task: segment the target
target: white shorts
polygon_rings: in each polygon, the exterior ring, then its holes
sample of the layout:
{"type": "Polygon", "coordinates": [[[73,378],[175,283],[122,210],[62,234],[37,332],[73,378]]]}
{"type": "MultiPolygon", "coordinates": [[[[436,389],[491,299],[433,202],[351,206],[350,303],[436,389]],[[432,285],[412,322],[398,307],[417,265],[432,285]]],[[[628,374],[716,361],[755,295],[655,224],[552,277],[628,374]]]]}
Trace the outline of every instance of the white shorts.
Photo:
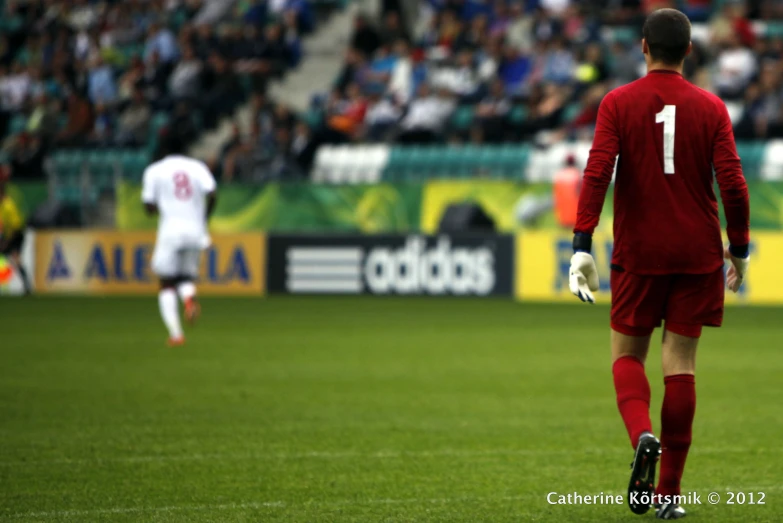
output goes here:
{"type": "Polygon", "coordinates": [[[171,278],[179,276],[186,276],[194,279],[198,277],[201,257],[202,253],[202,249],[189,247],[184,248],[172,246],[162,242],[158,242],[155,247],[151,262],[153,272],[160,278],[171,278]]]}

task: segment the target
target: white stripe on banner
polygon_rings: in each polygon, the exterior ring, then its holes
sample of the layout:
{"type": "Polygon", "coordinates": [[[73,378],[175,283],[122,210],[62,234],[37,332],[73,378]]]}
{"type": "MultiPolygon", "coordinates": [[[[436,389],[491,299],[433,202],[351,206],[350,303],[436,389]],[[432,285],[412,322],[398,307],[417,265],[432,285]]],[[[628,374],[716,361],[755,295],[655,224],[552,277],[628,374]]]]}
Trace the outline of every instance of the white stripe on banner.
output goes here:
{"type": "Polygon", "coordinates": [[[361,247],[341,247],[337,248],[323,247],[296,247],[288,249],[287,256],[290,263],[314,263],[329,262],[360,263],[363,254],[361,247]]]}
{"type": "Polygon", "coordinates": [[[288,275],[294,278],[301,277],[315,276],[324,278],[346,276],[358,277],[361,273],[359,264],[343,265],[289,265],[287,268],[288,275]]]}
{"type": "Polygon", "coordinates": [[[288,279],[286,284],[289,291],[295,293],[316,293],[320,292],[329,293],[360,293],[362,290],[362,281],[358,278],[354,280],[320,280],[298,279],[288,279]]]}

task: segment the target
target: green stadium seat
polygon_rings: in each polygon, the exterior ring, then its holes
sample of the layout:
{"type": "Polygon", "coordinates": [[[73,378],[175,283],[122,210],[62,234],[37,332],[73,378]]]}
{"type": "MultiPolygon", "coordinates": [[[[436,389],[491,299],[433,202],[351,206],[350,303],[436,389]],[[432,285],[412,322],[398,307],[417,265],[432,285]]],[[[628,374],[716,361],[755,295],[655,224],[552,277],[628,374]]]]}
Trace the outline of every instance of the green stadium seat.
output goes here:
{"type": "Polygon", "coordinates": [[[313,129],[318,129],[321,125],[323,121],[323,112],[319,110],[311,109],[304,113],[303,118],[306,123],[313,129]]]}
{"type": "Polygon", "coordinates": [[[609,40],[613,42],[632,43],[638,42],[641,38],[640,32],[637,28],[629,26],[617,26],[609,28],[609,40]]]}
{"type": "Polygon", "coordinates": [[[766,143],[759,141],[744,141],[737,143],[737,147],[738,153],[742,162],[743,171],[747,179],[759,178],[761,169],[765,157],[766,143]]]}
{"type": "Polygon", "coordinates": [[[564,123],[569,123],[575,120],[582,110],[582,105],[577,102],[573,102],[565,107],[563,111],[562,119],[564,123]]]}
{"type": "Polygon", "coordinates": [[[403,172],[403,166],[405,159],[405,150],[400,147],[392,147],[390,151],[389,158],[383,172],[383,176],[382,177],[384,181],[399,181],[403,179],[402,170],[403,172]]]}
{"type": "Polygon", "coordinates": [[[451,122],[454,127],[461,131],[466,131],[471,127],[474,116],[474,106],[461,106],[457,108],[452,116],[451,122]]]}
{"type": "Polygon", "coordinates": [[[8,131],[9,134],[16,134],[20,133],[24,131],[27,125],[27,117],[22,114],[15,114],[12,118],[9,124],[8,131]]]}
{"type": "Polygon", "coordinates": [[[419,180],[424,179],[428,176],[426,172],[427,166],[427,154],[423,148],[418,146],[412,146],[405,150],[402,174],[404,180],[419,180]]]}
{"type": "Polygon", "coordinates": [[[134,154],[130,157],[130,161],[126,165],[127,169],[126,176],[129,175],[130,179],[137,181],[141,181],[144,171],[150,162],[150,156],[144,151],[134,151],[134,154]]]}
{"type": "Polygon", "coordinates": [[[528,114],[528,110],[526,106],[522,105],[515,105],[512,109],[509,115],[509,119],[512,124],[520,124],[527,120],[528,114]]]}
{"type": "Polygon", "coordinates": [[[783,38],[783,22],[779,21],[770,21],[766,23],[764,35],[769,38],[783,38]]]}

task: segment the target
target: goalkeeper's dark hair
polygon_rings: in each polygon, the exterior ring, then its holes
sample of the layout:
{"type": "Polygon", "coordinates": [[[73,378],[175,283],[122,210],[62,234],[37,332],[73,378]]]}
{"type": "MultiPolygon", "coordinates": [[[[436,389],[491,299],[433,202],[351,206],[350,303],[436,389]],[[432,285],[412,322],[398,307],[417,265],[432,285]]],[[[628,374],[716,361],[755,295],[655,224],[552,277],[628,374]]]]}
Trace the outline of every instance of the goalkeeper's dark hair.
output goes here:
{"type": "Polygon", "coordinates": [[[686,15],[676,9],[666,8],[654,11],[646,18],[643,28],[643,36],[646,41],[649,52],[652,59],[665,65],[674,66],[680,65],[686,57],[691,40],[691,24],[686,15]]]}

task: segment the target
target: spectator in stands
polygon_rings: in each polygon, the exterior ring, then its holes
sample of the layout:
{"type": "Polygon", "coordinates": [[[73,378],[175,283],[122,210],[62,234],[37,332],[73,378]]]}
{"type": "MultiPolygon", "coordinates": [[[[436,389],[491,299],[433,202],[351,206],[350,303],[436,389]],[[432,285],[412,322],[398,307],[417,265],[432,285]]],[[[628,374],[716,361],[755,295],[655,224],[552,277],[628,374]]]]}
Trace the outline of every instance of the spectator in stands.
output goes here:
{"type": "Polygon", "coordinates": [[[183,48],[182,59],[178,61],[168,80],[168,90],[173,99],[180,99],[195,100],[200,93],[201,87],[201,76],[203,65],[196,55],[192,47],[188,45],[183,48]]]}
{"type": "Polygon", "coordinates": [[[118,98],[120,103],[125,103],[131,100],[136,90],[142,88],[145,72],[145,66],[140,57],[134,55],[131,59],[128,69],[119,77],[118,84],[118,98]]]}
{"type": "Polygon", "coordinates": [[[615,85],[624,85],[638,79],[644,74],[641,70],[644,66],[644,56],[640,46],[627,44],[623,42],[615,42],[612,46],[612,53],[614,56],[614,63],[611,69],[611,75],[614,80],[615,85]]]}
{"type": "Polygon", "coordinates": [[[88,75],[88,94],[89,98],[94,104],[101,103],[113,103],[117,98],[117,89],[111,67],[105,63],[102,57],[96,55],[93,59],[90,65],[88,75]]]}
{"type": "Polygon", "coordinates": [[[303,122],[297,122],[291,142],[290,150],[294,161],[299,171],[305,175],[310,172],[314,158],[316,149],[309,126],[303,122]]]}
{"type": "Polygon", "coordinates": [[[299,36],[300,32],[295,11],[285,11],[281,31],[282,39],[285,43],[287,54],[287,67],[294,68],[298,66],[302,58],[303,53],[302,44],[299,36]]]}
{"type": "Polygon", "coordinates": [[[408,41],[408,35],[401,22],[400,14],[396,11],[390,11],[383,16],[382,24],[380,30],[380,44],[384,46],[390,46],[394,45],[401,40],[408,41]]]}
{"type": "Polygon", "coordinates": [[[714,81],[720,96],[727,99],[737,99],[741,97],[745,89],[753,77],[757,70],[756,58],[752,51],[742,44],[738,35],[732,34],[727,37],[726,42],[717,59],[717,70],[714,81]]]}
{"type": "Polygon", "coordinates": [[[567,96],[564,88],[554,84],[535,85],[528,99],[528,119],[518,125],[516,131],[520,138],[528,138],[541,131],[552,130],[558,128],[562,120],[562,115],[567,96]]]}
{"type": "Polygon", "coordinates": [[[225,171],[224,166],[228,156],[231,152],[250,139],[242,133],[238,120],[233,120],[231,132],[228,138],[221,146],[216,156],[208,160],[208,164],[211,170],[221,181],[225,181],[225,171]]]}
{"type": "Polygon", "coordinates": [[[5,74],[0,76],[0,98],[2,99],[5,110],[12,112],[16,112],[22,110],[28,98],[31,84],[31,78],[27,69],[21,63],[16,62],[10,71],[5,74]]]}
{"type": "Polygon", "coordinates": [[[533,17],[526,14],[522,3],[518,2],[511,3],[509,14],[510,19],[505,32],[505,37],[509,47],[517,49],[526,54],[533,50],[535,42],[534,36],[533,17]]]}
{"type": "Polygon", "coordinates": [[[217,39],[213,32],[213,28],[208,24],[198,25],[196,32],[193,43],[196,54],[201,60],[206,60],[211,52],[217,47],[217,39]]]}
{"type": "Polygon", "coordinates": [[[363,85],[370,73],[370,69],[365,56],[361,51],[352,47],[346,51],[346,58],[341,71],[336,82],[336,86],[340,91],[344,92],[348,85],[352,83],[356,83],[363,85]]]}
{"type": "Polygon", "coordinates": [[[158,52],[153,52],[148,61],[145,62],[143,74],[138,85],[141,87],[147,100],[154,105],[158,103],[163,99],[166,89],[168,74],[167,67],[160,62],[158,52]]]}
{"type": "Polygon", "coordinates": [[[403,39],[399,39],[395,42],[393,50],[394,64],[392,68],[388,84],[388,92],[398,105],[405,105],[410,98],[413,88],[413,60],[408,42],[403,39]]]}
{"type": "Polygon", "coordinates": [[[475,51],[481,48],[488,36],[489,32],[489,24],[487,15],[481,14],[471,20],[467,30],[462,32],[458,35],[453,43],[453,49],[457,51],[475,51]]]}
{"type": "Polygon", "coordinates": [[[541,64],[542,70],[542,81],[555,84],[564,85],[570,82],[573,76],[574,66],[574,59],[572,54],[567,47],[566,42],[563,37],[555,37],[547,47],[541,64]]]}
{"type": "Polygon", "coordinates": [[[581,131],[585,133],[581,136],[573,136],[576,138],[589,140],[592,136],[594,127],[597,119],[599,105],[606,93],[606,90],[602,84],[596,84],[589,88],[582,97],[582,106],[581,110],[572,121],[568,124],[567,129],[572,135],[581,131]]]}
{"type": "Polygon", "coordinates": [[[450,94],[446,90],[441,90],[436,94],[432,93],[427,83],[423,83],[419,86],[416,96],[411,102],[406,113],[401,122],[401,131],[397,139],[399,143],[408,144],[422,144],[435,142],[441,135],[445,125],[455,109],[456,105],[450,94]]]}
{"type": "Polygon", "coordinates": [[[88,142],[92,145],[99,146],[106,146],[111,144],[115,127],[115,120],[114,116],[111,112],[106,103],[102,101],[98,101],[95,105],[95,118],[91,133],[88,138],[88,142]]]}
{"type": "Polygon", "coordinates": [[[110,6],[106,16],[106,32],[108,37],[114,45],[120,46],[130,44],[136,41],[141,40],[144,34],[144,28],[139,24],[135,23],[129,2],[119,2],[110,6]]]}
{"type": "Polygon", "coordinates": [[[262,0],[249,0],[247,7],[242,16],[242,20],[245,24],[253,26],[257,28],[262,28],[267,22],[267,3],[262,0]]]}
{"type": "Polygon", "coordinates": [[[97,30],[93,30],[89,32],[86,30],[82,30],[76,36],[74,46],[74,57],[76,60],[90,62],[102,55],[97,30]]]}
{"type": "Polygon", "coordinates": [[[517,95],[525,93],[528,88],[527,84],[532,68],[532,61],[518,50],[511,48],[506,48],[504,57],[498,69],[498,73],[505,85],[508,93],[512,95],[517,95]]]}
{"type": "Polygon", "coordinates": [[[120,114],[117,125],[117,145],[126,146],[139,146],[146,142],[148,136],[151,117],[151,113],[149,105],[146,101],[141,90],[137,89],[134,93],[131,101],[125,109],[120,114]]]}
{"type": "Polygon", "coordinates": [[[472,52],[465,50],[457,54],[455,62],[450,66],[445,67],[438,71],[432,81],[433,86],[440,87],[449,91],[459,99],[461,103],[474,103],[479,95],[480,84],[478,75],[474,67],[472,52]]]}
{"type": "Polygon", "coordinates": [[[144,60],[149,62],[154,52],[158,55],[160,62],[168,65],[173,63],[179,56],[179,52],[177,42],[171,31],[157,22],[150,25],[147,35],[144,52],[144,60]]]}
{"type": "Polygon", "coordinates": [[[228,61],[217,52],[213,52],[208,59],[205,75],[205,94],[199,99],[202,107],[204,116],[204,126],[208,129],[212,129],[217,126],[219,118],[227,114],[234,109],[241,92],[241,88],[235,75],[230,71],[228,61]]]}
{"type": "Polygon", "coordinates": [[[582,52],[582,58],[574,72],[574,76],[580,91],[582,91],[592,85],[605,82],[609,77],[609,71],[604,59],[602,50],[600,44],[596,43],[591,43],[586,46],[582,52]]]}
{"type": "Polygon", "coordinates": [[[506,137],[508,129],[508,118],[511,108],[511,102],[505,90],[505,86],[501,78],[496,78],[492,81],[489,94],[477,105],[474,118],[474,123],[471,133],[471,140],[476,143],[488,142],[495,143],[503,141],[506,137]]]}
{"type": "Polygon", "coordinates": [[[396,105],[390,97],[384,96],[381,90],[377,89],[369,93],[369,101],[363,124],[364,124],[364,139],[370,142],[385,141],[400,119],[401,111],[398,105],[396,105]]]}
{"type": "Polygon", "coordinates": [[[336,92],[332,96],[328,110],[329,114],[327,121],[327,126],[332,132],[333,136],[338,137],[337,141],[349,141],[356,137],[363,123],[367,109],[368,104],[367,99],[363,96],[360,85],[356,83],[351,83],[346,89],[346,93],[344,97],[336,92]]]}
{"type": "Polygon", "coordinates": [[[190,101],[180,100],[175,103],[174,108],[171,114],[168,126],[168,132],[176,136],[179,143],[186,147],[193,143],[198,134],[198,128],[194,120],[193,113],[193,108],[190,101]]]}
{"type": "Polygon", "coordinates": [[[734,132],[736,140],[761,138],[766,135],[768,127],[766,117],[763,110],[763,105],[761,90],[758,84],[752,82],[745,91],[744,96],[744,109],[743,114],[740,120],[734,124],[734,132]]]}
{"type": "Polygon", "coordinates": [[[4,70],[11,64],[14,57],[14,53],[9,43],[8,37],[4,34],[0,34],[0,65],[4,70]]]}
{"type": "Polygon", "coordinates": [[[45,150],[39,138],[26,132],[22,132],[21,134],[11,137],[5,148],[10,158],[13,172],[18,174],[17,177],[30,180],[37,179],[43,179],[44,175],[43,164],[45,156],[45,150]]]}
{"type": "Polygon", "coordinates": [[[350,47],[359,51],[365,56],[369,57],[377,50],[381,43],[380,37],[377,31],[373,28],[368,19],[365,15],[361,14],[356,16],[354,23],[354,31],[350,43],[350,47]]]}
{"type": "Polygon", "coordinates": [[[283,27],[278,22],[267,26],[264,40],[266,44],[262,57],[270,62],[272,73],[278,76],[288,68],[296,65],[298,58],[299,48],[298,36],[294,34],[290,42],[286,40],[286,35],[283,31],[283,27]]]}
{"type": "Polygon", "coordinates": [[[86,0],[72,0],[70,8],[66,8],[65,18],[72,29],[76,31],[85,31],[97,23],[98,19],[97,5],[92,4],[86,0]]]}
{"type": "Polygon", "coordinates": [[[59,132],[55,140],[56,144],[60,146],[76,146],[82,144],[92,129],[94,120],[91,106],[88,101],[81,97],[75,90],[71,89],[66,102],[67,110],[67,121],[64,129],[59,132]]]}
{"type": "Polygon", "coordinates": [[[57,102],[50,100],[46,92],[40,92],[36,97],[32,111],[27,123],[27,131],[32,134],[40,138],[44,146],[50,144],[57,132],[59,127],[59,118],[57,102]]]}

